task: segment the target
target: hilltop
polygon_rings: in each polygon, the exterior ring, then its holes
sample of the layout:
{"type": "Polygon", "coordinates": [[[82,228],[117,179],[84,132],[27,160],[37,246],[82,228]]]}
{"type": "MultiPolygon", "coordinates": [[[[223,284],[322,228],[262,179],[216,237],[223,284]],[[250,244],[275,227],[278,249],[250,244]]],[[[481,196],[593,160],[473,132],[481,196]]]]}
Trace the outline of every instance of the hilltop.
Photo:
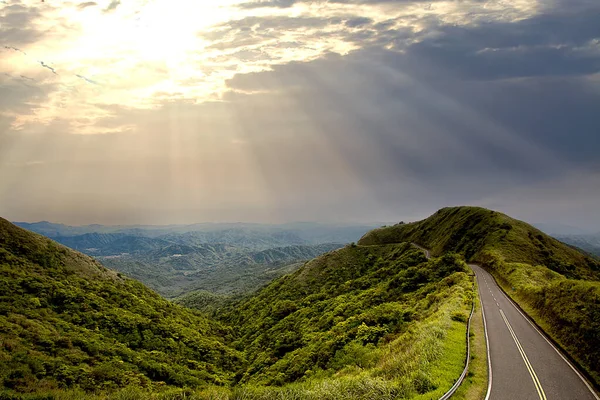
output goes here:
{"type": "Polygon", "coordinates": [[[582,252],[545,234],[527,223],[511,218],[501,213],[477,207],[453,207],[442,209],[423,221],[377,229],[367,233],[358,243],[362,245],[378,245],[401,242],[414,242],[431,249],[433,255],[452,251],[462,254],[468,261],[478,263],[487,268],[504,288],[556,342],[571,355],[596,383],[600,384],[600,284],[600,260],[582,252]]]}
{"type": "Polygon", "coordinates": [[[430,249],[434,255],[451,251],[463,254],[468,261],[482,262],[492,253],[504,262],[513,263],[526,263],[532,265],[542,265],[566,277],[575,279],[596,280],[600,279],[600,262],[584,254],[576,249],[549,236],[533,226],[498,212],[478,207],[452,207],[441,209],[428,218],[418,222],[381,228],[370,231],[359,240],[358,244],[367,245],[404,242],[408,241],[418,243],[430,249]]]}

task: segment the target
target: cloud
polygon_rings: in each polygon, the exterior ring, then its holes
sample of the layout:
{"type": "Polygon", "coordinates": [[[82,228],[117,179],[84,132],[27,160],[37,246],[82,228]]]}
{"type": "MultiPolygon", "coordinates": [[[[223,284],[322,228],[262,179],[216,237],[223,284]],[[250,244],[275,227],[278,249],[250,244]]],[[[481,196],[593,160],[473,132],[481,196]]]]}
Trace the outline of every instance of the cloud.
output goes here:
{"type": "Polygon", "coordinates": [[[90,2],[92,1],[88,2],[81,3],[76,7],[79,9],[85,9],[85,8],[97,6],[97,3],[95,2],[90,2]]]}
{"type": "MultiPolygon", "coordinates": [[[[315,2],[274,1],[233,5],[226,17],[207,3],[203,21],[196,12],[158,1],[139,10],[149,27],[139,27],[122,17],[137,12],[133,4],[122,3],[118,12],[107,15],[96,9],[97,26],[79,25],[83,48],[56,47],[60,82],[39,81],[39,91],[25,86],[18,78],[1,78],[0,114],[0,208],[3,214],[14,219],[51,219],[69,223],[97,222],[148,223],[229,220],[398,220],[424,216],[442,206],[465,203],[486,205],[540,221],[559,212],[585,224],[599,224],[596,211],[597,191],[584,189],[600,176],[599,114],[596,109],[600,99],[600,6],[595,1],[511,2],[420,2],[364,1],[315,2]],[[59,91],[62,85],[76,85],[78,93],[59,91]],[[102,86],[86,84],[87,75],[102,82],[102,86]],[[117,21],[123,25],[122,31],[108,29],[117,21]],[[63,82],[63,71],[75,80],[63,82]]],[[[48,79],[47,75],[34,75],[15,51],[7,65],[20,66],[11,75],[48,79]]],[[[33,52],[55,45],[43,37],[31,45],[33,52]]]]}
{"type": "Polygon", "coordinates": [[[41,13],[37,9],[28,7],[18,4],[13,4],[8,6],[3,7],[3,15],[0,15],[0,35],[4,45],[8,45],[16,47],[22,47],[35,42],[41,37],[43,33],[35,29],[35,21],[41,17],[41,13]]]}
{"type": "Polygon", "coordinates": [[[118,8],[121,3],[121,1],[119,0],[111,0],[110,4],[107,7],[104,11],[105,13],[109,13],[112,12],[118,8]]]}

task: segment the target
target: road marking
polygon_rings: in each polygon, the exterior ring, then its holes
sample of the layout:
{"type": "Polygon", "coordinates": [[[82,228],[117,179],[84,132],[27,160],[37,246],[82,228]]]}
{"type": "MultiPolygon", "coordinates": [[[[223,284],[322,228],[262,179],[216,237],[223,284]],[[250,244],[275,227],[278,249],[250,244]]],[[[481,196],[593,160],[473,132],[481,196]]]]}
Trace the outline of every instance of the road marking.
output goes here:
{"type": "Polygon", "coordinates": [[[531,376],[539,396],[541,400],[547,400],[545,393],[533,368],[529,361],[527,356],[511,326],[506,317],[503,311],[500,308],[500,312],[503,319],[513,338],[529,372],[531,376]]]}
{"type": "Polygon", "coordinates": [[[588,382],[582,375],[562,353],[558,349],[537,327],[530,319],[530,318],[521,311],[510,297],[505,294],[503,290],[499,289],[502,294],[509,302],[523,317],[534,329],[554,350],[577,375],[585,385],[596,400],[600,400],[600,399],[592,387],[588,382]]]}

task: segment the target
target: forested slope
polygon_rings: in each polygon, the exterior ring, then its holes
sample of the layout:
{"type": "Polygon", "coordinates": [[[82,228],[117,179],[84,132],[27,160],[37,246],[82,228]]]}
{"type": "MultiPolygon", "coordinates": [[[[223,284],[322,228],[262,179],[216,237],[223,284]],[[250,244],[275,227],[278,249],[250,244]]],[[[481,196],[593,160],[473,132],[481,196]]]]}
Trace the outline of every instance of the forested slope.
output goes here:
{"type": "Polygon", "coordinates": [[[61,387],[80,387],[86,390],[134,385],[147,386],[160,382],[178,386],[198,386],[206,384],[226,384],[230,382],[236,365],[240,362],[241,354],[226,345],[232,335],[231,329],[169,302],[139,283],[107,269],[91,258],[71,250],[48,239],[15,226],[0,218],[0,381],[7,388],[20,392],[61,387]]]}

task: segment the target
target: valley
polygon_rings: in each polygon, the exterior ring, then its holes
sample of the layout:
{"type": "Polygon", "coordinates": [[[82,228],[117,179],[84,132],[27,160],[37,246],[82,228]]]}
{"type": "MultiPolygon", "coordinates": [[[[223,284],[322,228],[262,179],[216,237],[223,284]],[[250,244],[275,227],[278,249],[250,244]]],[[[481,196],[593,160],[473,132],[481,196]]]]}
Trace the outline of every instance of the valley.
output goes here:
{"type": "Polygon", "coordinates": [[[245,224],[204,224],[165,226],[110,226],[94,225],[75,227],[43,222],[33,224],[21,223],[17,225],[44,235],[66,246],[94,257],[108,267],[140,281],[167,298],[172,298],[199,290],[203,290],[226,295],[238,295],[254,290],[297,267],[299,263],[357,240],[375,225],[332,225],[312,223],[301,223],[277,225],[245,224]]]}
{"type": "MultiPolygon", "coordinates": [[[[474,301],[478,301],[474,275],[466,262],[479,263],[576,363],[593,383],[598,383],[598,307],[600,296],[600,262],[544,234],[529,225],[496,212],[476,207],[445,208],[422,221],[369,230],[358,242],[332,249],[320,247],[324,254],[288,267],[259,289],[231,296],[232,291],[208,289],[193,291],[171,303],[123,273],[105,267],[96,260],[0,219],[0,340],[0,378],[3,383],[2,399],[222,399],[438,399],[453,385],[465,366],[467,321],[474,301]]],[[[484,392],[488,374],[479,360],[477,369],[469,370],[468,381],[481,386],[467,392],[484,392]]],[[[253,249],[256,262],[275,259],[266,252],[279,251],[253,249]]],[[[495,375],[509,372],[491,357],[495,375]]],[[[480,294],[490,284],[477,271],[480,294]]],[[[520,338],[523,334],[513,315],[506,314],[520,338]]],[[[288,246],[305,255],[302,244],[288,246]]],[[[542,370],[541,379],[547,389],[549,380],[542,370]]],[[[184,244],[170,250],[185,254],[184,244]]],[[[536,357],[526,350],[539,372],[536,357]]],[[[143,243],[162,239],[146,236],[143,243]]],[[[523,362],[517,357],[509,356],[509,362],[523,362]]],[[[484,302],[485,315],[493,313],[484,302]]]]}

